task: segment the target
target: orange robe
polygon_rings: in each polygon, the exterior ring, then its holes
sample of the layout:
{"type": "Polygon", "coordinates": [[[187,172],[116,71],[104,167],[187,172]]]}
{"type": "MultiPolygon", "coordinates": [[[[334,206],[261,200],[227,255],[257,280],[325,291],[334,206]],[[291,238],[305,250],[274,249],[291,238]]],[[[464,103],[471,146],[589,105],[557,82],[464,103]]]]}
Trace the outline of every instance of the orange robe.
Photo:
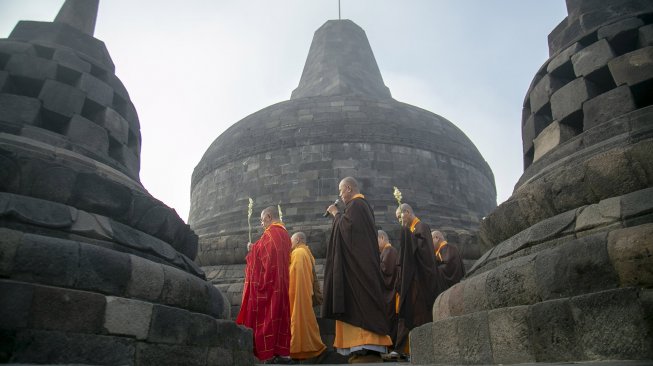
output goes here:
{"type": "Polygon", "coordinates": [[[268,227],[246,256],[246,270],[241,309],[236,319],[236,323],[253,329],[254,343],[254,355],[261,360],[267,360],[275,356],[290,356],[290,311],[288,291],[289,287],[289,261],[291,246],[290,238],[284,226],[275,222],[268,227]]]}
{"type": "Polygon", "coordinates": [[[290,268],[290,281],[289,292],[291,319],[291,331],[290,354],[293,359],[306,359],[315,357],[322,353],[326,348],[321,339],[320,333],[313,307],[312,301],[313,289],[313,269],[315,264],[315,260],[306,244],[300,244],[291,251],[290,268]]]}

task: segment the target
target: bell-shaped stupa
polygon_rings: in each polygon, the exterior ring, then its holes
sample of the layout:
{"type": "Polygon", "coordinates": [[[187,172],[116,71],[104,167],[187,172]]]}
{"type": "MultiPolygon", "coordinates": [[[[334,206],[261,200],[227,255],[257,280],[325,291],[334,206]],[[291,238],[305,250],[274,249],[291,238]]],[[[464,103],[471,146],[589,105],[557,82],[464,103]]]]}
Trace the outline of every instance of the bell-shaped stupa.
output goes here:
{"type": "Polygon", "coordinates": [[[103,42],[93,37],[99,0],[66,0],[54,22],[20,21],[7,39],[0,39],[0,345],[0,363],[39,364],[148,365],[176,364],[211,365],[234,362],[253,363],[251,332],[229,321],[229,307],[221,293],[209,282],[194,261],[197,250],[197,237],[173,210],[151,196],[139,182],[140,146],[141,140],[138,116],[125,88],[114,72],[114,65],[103,42]]]}
{"type": "MultiPolygon", "coordinates": [[[[394,100],[384,82],[364,31],[350,20],[330,20],[316,31],[298,87],[292,93],[291,99],[265,108],[234,124],[214,141],[196,167],[192,178],[190,224],[200,238],[198,263],[206,268],[208,277],[228,291],[235,311],[240,301],[239,286],[242,276],[248,236],[247,208],[249,196],[255,201],[252,225],[258,228],[258,215],[263,207],[280,204],[284,221],[290,231],[302,230],[307,234],[309,245],[316,258],[323,258],[332,220],[322,216],[326,207],[337,197],[339,180],[347,176],[355,176],[362,185],[362,191],[373,207],[377,225],[396,237],[398,226],[394,215],[397,204],[393,195],[393,185],[402,192],[404,202],[411,204],[419,217],[433,227],[442,229],[457,243],[468,258],[478,258],[481,252],[473,243],[472,232],[477,229],[481,219],[496,206],[496,193],[493,175],[488,165],[468,137],[451,122],[431,112],[394,100]]],[[[261,234],[254,232],[253,240],[261,234]]]]}

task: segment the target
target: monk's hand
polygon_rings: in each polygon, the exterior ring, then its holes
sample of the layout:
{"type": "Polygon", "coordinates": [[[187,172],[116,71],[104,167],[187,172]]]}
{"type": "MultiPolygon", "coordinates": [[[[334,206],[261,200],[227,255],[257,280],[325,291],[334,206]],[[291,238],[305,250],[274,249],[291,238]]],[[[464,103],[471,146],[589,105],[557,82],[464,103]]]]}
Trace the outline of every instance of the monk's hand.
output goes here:
{"type": "Polygon", "coordinates": [[[249,252],[251,249],[253,245],[253,243],[249,242],[247,244],[247,251],[249,252]]]}
{"type": "Polygon", "coordinates": [[[333,216],[335,216],[338,212],[338,208],[334,205],[332,204],[327,208],[327,212],[333,216]]]}

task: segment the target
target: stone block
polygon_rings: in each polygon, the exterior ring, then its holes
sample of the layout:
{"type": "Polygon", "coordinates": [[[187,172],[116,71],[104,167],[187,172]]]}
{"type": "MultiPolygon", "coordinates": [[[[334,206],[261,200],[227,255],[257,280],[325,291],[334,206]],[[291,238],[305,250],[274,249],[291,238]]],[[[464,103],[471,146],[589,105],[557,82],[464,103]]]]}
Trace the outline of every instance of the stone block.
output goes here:
{"type": "Polygon", "coordinates": [[[188,279],[189,289],[188,310],[203,313],[209,311],[210,307],[209,300],[210,302],[209,287],[214,287],[205,281],[197,277],[191,276],[188,279]]]}
{"type": "Polygon", "coordinates": [[[539,295],[543,300],[566,297],[613,288],[618,285],[618,279],[610,263],[607,251],[607,234],[599,233],[578,238],[555,248],[538,253],[536,260],[537,284],[539,295]]]}
{"type": "Polygon", "coordinates": [[[4,91],[8,89],[9,89],[9,75],[7,71],[1,70],[0,71],[0,92],[4,91]]]}
{"type": "Polygon", "coordinates": [[[638,286],[648,288],[653,287],[653,256],[650,255],[653,253],[653,224],[650,223],[642,225],[610,232],[608,239],[608,252],[612,266],[613,266],[619,278],[619,283],[621,287],[632,286],[638,286]]]}
{"type": "Polygon", "coordinates": [[[234,321],[220,319],[215,321],[217,326],[218,342],[217,344],[229,349],[237,349],[245,351],[253,351],[253,335],[252,330],[243,326],[237,325],[234,321]]]}
{"type": "Polygon", "coordinates": [[[409,339],[411,359],[411,363],[416,364],[435,364],[441,362],[434,352],[434,348],[438,343],[437,338],[434,337],[433,333],[434,323],[430,322],[414,328],[409,332],[409,339]]]}
{"type": "Polygon", "coordinates": [[[127,286],[129,282],[131,273],[131,265],[128,254],[123,253],[93,245],[81,243],[80,247],[79,276],[76,283],[76,287],[82,289],[120,296],[125,295],[127,286]]]}
{"type": "Polygon", "coordinates": [[[571,58],[575,75],[578,77],[586,76],[607,65],[607,63],[615,57],[615,55],[607,41],[604,38],[598,41],[574,54],[571,58]]]}
{"type": "Polygon", "coordinates": [[[492,270],[486,281],[486,293],[488,297],[488,301],[491,308],[505,307],[530,304],[537,302],[539,298],[537,291],[535,264],[535,255],[517,258],[503,264],[492,270]]]}
{"type": "Polygon", "coordinates": [[[7,39],[2,39],[0,42],[0,53],[8,55],[19,54],[26,54],[36,56],[36,52],[33,44],[25,42],[18,41],[14,41],[7,39]]]}
{"type": "Polygon", "coordinates": [[[622,360],[650,358],[653,354],[653,345],[650,334],[647,328],[646,315],[639,298],[639,290],[635,288],[622,288],[575,297],[569,300],[576,327],[578,345],[583,349],[583,359],[603,359],[622,360]]]}
{"type": "Polygon", "coordinates": [[[600,201],[598,204],[590,205],[584,208],[580,211],[576,220],[575,230],[578,232],[594,228],[595,227],[607,225],[620,221],[621,211],[621,202],[619,197],[615,197],[600,201]]]}
{"type": "Polygon", "coordinates": [[[622,211],[621,209],[622,219],[624,220],[644,214],[653,212],[653,188],[649,188],[643,189],[627,194],[621,197],[621,203],[622,211]]]}
{"type": "Polygon", "coordinates": [[[597,31],[597,37],[599,40],[606,39],[612,43],[624,43],[624,37],[635,38],[637,35],[638,29],[645,24],[642,20],[636,17],[633,17],[620,20],[616,22],[600,27],[597,31]]]}
{"type": "Polygon", "coordinates": [[[450,291],[446,290],[439,295],[434,302],[432,310],[433,321],[446,319],[451,317],[451,314],[449,305],[449,301],[450,291]]]}
{"type": "Polygon", "coordinates": [[[103,295],[91,292],[72,290],[54,287],[36,286],[34,290],[31,314],[30,328],[55,330],[78,333],[87,333],[94,334],[101,333],[103,329],[106,303],[103,295]]]}
{"type": "Polygon", "coordinates": [[[110,219],[104,216],[90,214],[84,211],[79,210],[75,210],[76,216],[73,224],[70,228],[70,231],[74,233],[81,234],[88,237],[106,240],[107,239],[112,240],[113,236],[110,219]]]}
{"type": "Polygon", "coordinates": [[[24,96],[9,94],[0,94],[0,120],[7,122],[32,125],[38,122],[41,103],[38,99],[24,96]]]}
{"type": "Polygon", "coordinates": [[[148,335],[153,306],[151,303],[131,299],[109,296],[106,299],[106,308],[104,328],[111,334],[131,336],[143,341],[148,335]]]}
{"type": "Polygon", "coordinates": [[[71,50],[63,48],[56,48],[53,54],[52,60],[57,62],[60,65],[77,71],[81,73],[90,73],[91,69],[91,64],[83,60],[76,55],[76,53],[71,50]]]}
{"type": "Polygon", "coordinates": [[[582,104],[586,101],[594,97],[597,93],[596,87],[589,81],[582,77],[574,80],[559,89],[551,97],[551,107],[553,119],[560,122],[564,122],[565,119],[575,113],[582,111],[582,104]]]}
{"type": "Polygon", "coordinates": [[[583,46],[579,43],[574,43],[568,47],[564,50],[560,52],[548,63],[547,68],[547,72],[549,73],[553,72],[560,67],[569,62],[570,62],[571,56],[578,52],[578,51],[582,50],[583,46]]]}
{"type": "Polygon", "coordinates": [[[73,143],[83,146],[88,149],[99,155],[108,155],[109,147],[109,140],[107,131],[93,122],[79,115],[74,115],[70,121],[66,135],[73,143]]]}
{"type": "Polygon", "coordinates": [[[622,85],[587,101],[583,105],[583,130],[587,130],[637,109],[632,92],[628,86],[622,85]]]}
{"type": "Polygon", "coordinates": [[[207,355],[208,351],[206,347],[197,347],[178,345],[163,345],[157,344],[139,343],[137,348],[136,365],[178,366],[180,365],[197,366],[207,366],[207,355]]]}
{"type": "Polygon", "coordinates": [[[58,286],[72,287],[77,279],[79,260],[79,243],[56,238],[25,234],[22,242],[16,251],[12,273],[12,279],[30,282],[34,282],[58,286]]]}
{"type": "Polygon", "coordinates": [[[531,114],[522,127],[522,131],[523,153],[527,153],[533,146],[533,141],[551,121],[543,116],[535,114],[531,114]]]}
{"type": "Polygon", "coordinates": [[[463,295],[464,309],[464,313],[468,313],[477,312],[490,309],[489,303],[486,292],[486,281],[491,271],[488,271],[477,275],[467,278],[462,282],[464,285],[463,295]]]}
{"type": "Polygon", "coordinates": [[[533,340],[532,342],[534,355],[538,362],[558,362],[581,359],[582,350],[577,341],[576,337],[574,321],[568,299],[559,299],[541,302],[530,306],[530,320],[533,340]]]}
{"type": "Polygon", "coordinates": [[[464,314],[464,284],[458,283],[448,289],[449,293],[449,300],[448,298],[450,312],[451,316],[456,316],[464,314]]]}
{"type": "Polygon", "coordinates": [[[85,99],[85,93],[78,89],[69,85],[53,80],[47,79],[44,84],[39,95],[39,98],[42,102],[43,108],[56,113],[65,117],[71,117],[76,114],[81,114],[85,99]]]}
{"type": "Polygon", "coordinates": [[[0,329],[13,330],[23,328],[27,328],[29,324],[29,317],[33,296],[33,287],[29,284],[7,280],[0,280],[0,304],[0,329]]]}
{"type": "Polygon", "coordinates": [[[80,364],[89,365],[134,365],[136,341],[121,337],[117,337],[89,334],[82,334],[53,331],[31,330],[25,330],[17,333],[16,345],[13,352],[11,361],[20,364],[59,364],[76,365],[80,364]]]}
{"type": "Polygon", "coordinates": [[[554,121],[545,128],[533,141],[534,147],[534,156],[533,160],[534,162],[538,160],[547,153],[566,141],[572,138],[576,134],[573,128],[555,121],[554,121]]]}
{"type": "Polygon", "coordinates": [[[207,315],[196,313],[190,313],[190,324],[188,336],[188,343],[197,346],[213,346],[219,344],[218,341],[217,324],[215,319],[207,315]]]}
{"type": "Polygon", "coordinates": [[[88,73],[82,73],[79,83],[79,88],[86,93],[87,98],[91,100],[104,107],[112,105],[113,99],[113,95],[114,91],[109,85],[88,73]]]}
{"type": "Polygon", "coordinates": [[[79,173],[68,204],[83,210],[93,213],[115,218],[122,218],[128,211],[131,205],[132,199],[132,192],[128,187],[113,181],[94,173],[79,173]]]}
{"type": "Polygon", "coordinates": [[[43,80],[56,78],[57,64],[53,61],[27,54],[23,53],[24,54],[13,54],[9,59],[4,69],[11,75],[32,79],[43,80]]]}
{"type": "Polygon", "coordinates": [[[190,312],[177,308],[160,305],[154,305],[152,312],[152,318],[148,335],[148,342],[155,343],[178,344],[185,344],[189,337],[190,317],[190,312]]]}
{"type": "Polygon", "coordinates": [[[117,112],[110,108],[106,108],[96,115],[95,120],[98,124],[106,129],[111,137],[112,137],[121,144],[125,145],[128,143],[129,123],[117,112]]]}
{"type": "Polygon", "coordinates": [[[46,200],[65,203],[70,197],[77,176],[77,172],[69,166],[61,165],[50,166],[44,167],[35,174],[31,188],[30,196],[46,200]]]}
{"type": "Polygon", "coordinates": [[[623,55],[612,60],[608,63],[609,69],[617,86],[625,84],[631,86],[635,85],[653,78],[653,46],[648,46],[623,55]]]}
{"type": "Polygon", "coordinates": [[[137,298],[156,302],[160,297],[163,286],[164,276],[162,265],[140,257],[138,256],[130,255],[131,267],[131,273],[129,283],[127,287],[127,296],[137,298]]]}
{"type": "MultiPolygon", "coordinates": [[[[224,348],[220,347],[212,347],[208,349],[207,361],[207,365],[224,366],[229,366],[236,365],[233,352],[224,348]]],[[[252,363],[256,363],[256,361],[252,360],[252,363]]],[[[251,363],[247,363],[248,366],[251,363]]]]}
{"type": "Polygon", "coordinates": [[[552,94],[562,87],[564,86],[565,82],[557,78],[550,74],[545,74],[542,78],[533,88],[530,93],[530,106],[532,113],[536,114],[542,107],[549,103],[551,98],[552,94]]]}
{"type": "Polygon", "coordinates": [[[188,306],[190,293],[189,286],[190,275],[182,270],[169,266],[163,264],[164,280],[161,296],[162,303],[169,305],[182,307],[184,308],[188,306]]]}
{"type": "Polygon", "coordinates": [[[653,24],[649,24],[647,25],[639,28],[638,44],[638,48],[643,48],[649,46],[653,46],[653,24]]]}
{"type": "Polygon", "coordinates": [[[450,318],[447,319],[423,325],[422,327],[431,326],[431,331],[432,337],[430,340],[432,344],[431,350],[432,354],[430,355],[422,355],[423,358],[427,358],[428,361],[438,361],[430,363],[453,364],[458,364],[462,363],[461,359],[459,341],[467,342],[467,340],[459,337],[458,330],[458,318],[450,318]]]}
{"type": "Polygon", "coordinates": [[[494,362],[500,364],[509,364],[531,362],[537,361],[531,344],[530,313],[529,306],[519,306],[515,307],[496,309],[488,312],[488,324],[494,362]]]}
{"type": "Polygon", "coordinates": [[[0,228],[0,277],[8,277],[12,275],[16,252],[22,241],[23,233],[18,231],[11,230],[4,228],[0,228]]]}
{"type": "MultiPolygon", "coordinates": [[[[642,189],[647,188],[646,183],[637,175],[641,171],[641,167],[629,160],[629,157],[623,149],[611,149],[601,154],[597,154],[586,161],[585,184],[590,187],[593,195],[600,199],[622,195],[642,189]]],[[[622,207],[625,207],[622,202],[622,207]]]]}
{"type": "Polygon", "coordinates": [[[492,364],[493,360],[488,323],[488,314],[486,311],[466,315],[456,318],[458,322],[457,327],[458,340],[460,360],[460,364],[492,364]]]}

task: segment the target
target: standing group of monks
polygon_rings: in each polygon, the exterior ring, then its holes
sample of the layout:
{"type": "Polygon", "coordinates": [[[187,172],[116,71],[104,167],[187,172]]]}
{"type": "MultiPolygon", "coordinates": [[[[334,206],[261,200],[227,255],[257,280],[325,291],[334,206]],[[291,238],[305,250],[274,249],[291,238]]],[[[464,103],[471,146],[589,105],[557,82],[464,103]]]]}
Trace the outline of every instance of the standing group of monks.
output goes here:
{"type": "MultiPolygon", "coordinates": [[[[372,208],[361,193],[357,180],[348,176],[339,183],[339,195],[345,205],[343,212],[334,204],[328,207],[327,212],[334,217],[325,266],[322,317],[335,320],[335,338],[333,346],[339,354],[349,356],[349,363],[381,362],[383,354],[395,359],[405,359],[409,353],[408,334],[414,327],[432,321],[431,308],[436,296],[464,276],[464,267],[455,247],[448,245],[439,231],[431,232],[428,226],[417,218],[408,204],[402,204],[397,210],[397,217],[402,225],[400,254],[390,245],[387,234],[381,230],[377,231],[372,208]]],[[[326,347],[321,340],[313,306],[320,287],[316,284],[315,261],[306,243],[305,233],[299,232],[290,237],[274,207],[268,207],[261,212],[261,224],[265,231],[256,243],[249,243],[242,303],[236,322],[254,330],[254,355],[266,363],[286,364],[305,359],[315,358],[314,363],[318,363],[325,354],[326,347]]]]}

